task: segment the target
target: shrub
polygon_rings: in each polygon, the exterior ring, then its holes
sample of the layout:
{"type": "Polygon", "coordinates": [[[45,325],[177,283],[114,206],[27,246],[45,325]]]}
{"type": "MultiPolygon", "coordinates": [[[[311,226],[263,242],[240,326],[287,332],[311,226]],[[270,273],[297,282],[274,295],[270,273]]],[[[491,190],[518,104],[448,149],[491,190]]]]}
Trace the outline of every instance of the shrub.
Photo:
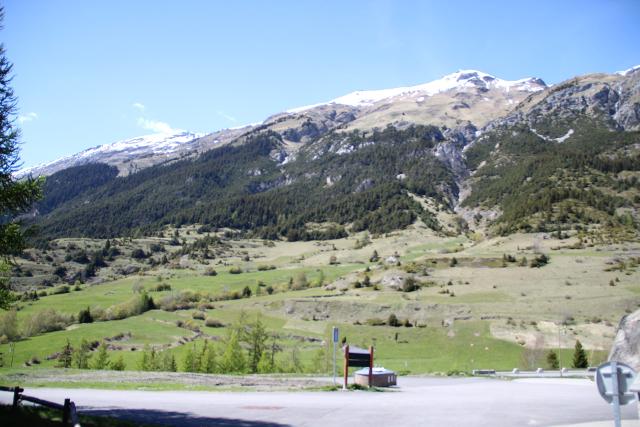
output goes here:
{"type": "Polygon", "coordinates": [[[270,295],[274,293],[274,288],[270,285],[266,287],[266,292],[270,295]]]}
{"type": "Polygon", "coordinates": [[[371,319],[367,319],[366,323],[371,326],[383,326],[385,325],[385,321],[383,319],[377,318],[369,318],[371,319]]]}
{"type": "Polygon", "coordinates": [[[70,287],[67,285],[63,285],[53,289],[52,292],[53,295],[59,294],[63,294],[71,292],[70,291],[70,287]]]}
{"type": "Polygon", "coordinates": [[[417,282],[415,278],[411,277],[407,277],[404,281],[402,287],[402,291],[405,292],[412,292],[417,290],[420,288],[420,284],[417,282]]]}
{"type": "Polygon", "coordinates": [[[237,266],[234,266],[230,268],[229,273],[232,274],[240,274],[242,273],[242,269],[241,268],[237,266]]]}
{"type": "Polygon", "coordinates": [[[135,248],[131,253],[131,258],[136,259],[144,259],[148,257],[149,256],[148,254],[144,252],[144,250],[140,248],[135,248]]]}
{"type": "Polygon", "coordinates": [[[247,298],[251,297],[252,293],[251,288],[250,290],[249,286],[245,286],[242,291],[242,298],[247,298]]]}
{"type": "Polygon", "coordinates": [[[545,255],[541,254],[537,256],[530,262],[530,267],[533,268],[539,268],[544,266],[549,262],[549,258],[545,255]]]}
{"type": "Polygon", "coordinates": [[[158,292],[166,291],[170,291],[172,289],[170,284],[166,283],[162,283],[157,285],[153,288],[153,291],[158,292]]]}
{"type": "Polygon", "coordinates": [[[301,272],[296,275],[296,276],[293,281],[292,288],[292,290],[300,290],[308,288],[308,281],[305,272],[301,272]]]}
{"type": "Polygon", "coordinates": [[[260,271],[274,270],[277,268],[273,265],[258,265],[257,269],[260,271]]]}
{"type": "Polygon", "coordinates": [[[94,319],[93,318],[91,314],[89,306],[85,309],[81,310],[80,311],[78,315],[78,322],[81,323],[92,323],[94,319]]]}
{"type": "Polygon", "coordinates": [[[546,358],[548,367],[550,369],[558,369],[559,367],[559,362],[556,351],[550,350],[548,353],[546,358]]]}
{"type": "Polygon", "coordinates": [[[113,361],[109,364],[110,369],[116,371],[124,371],[126,367],[123,357],[124,356],[120,356],[117,360],[113,361]]]}
{"type": "Polygon", "coordinates": [[[144,291],[142,294],[134,296],[126,302],[109,307],[105,313],[106,320],[118,320],[138,315],[155,308],[155,304],[152,298],[144,291]]]}
{"type": "Polygon", "coordinates": [[[60,314],[51,308],[47,308],[34,314],[28,319],[25,325],[24,334],[27,336],[33,336],[42,333],[55,331],[64,329],[67,326],[72,323],[71,318],[68,316],[60,314]]]}
{"type": "Polygon", "coordinates": [[[5,336],[9,342],[19,338],[18,326],[17,319],[17,314],[15,310],[10,310],[0,315],[0,336],[5,336]]]}
{"type": "Polygon", "coordinates": [[[216,328],[220,328],[225,326],[223,323],[216,319],[209,317],[207,317],[205,321],[205,326],[210,327],[216,328]]]}
{"type": "Polygon", "coordinates": [[[204,273],[205,276],[216,276],[217,274],[216,270],[210,267],[206,269],[204,273]]]}
{"type": "Polygon", "coordinates": [[[393,314],[390,314],[388,318],[387,323],[388,326],[397,327],[401,326],[401,324],[399,320],[396,315],[392,313],[393,314]]]}
{"type": "Polygon", "coordinates": [[[158,306],[161,310],[170,311],[181,310],[193,308],[203,297],[201,294],[188,291],[182,291],[177,294],[166,295],[159,301],[158,306]]]}
{"type": "Polygon", "coordinates": [[[195,319],[201,320],[205,320],[206,315],[207,314],[201,311],[196,311],[192,313],[192,318],[195,319]]]}

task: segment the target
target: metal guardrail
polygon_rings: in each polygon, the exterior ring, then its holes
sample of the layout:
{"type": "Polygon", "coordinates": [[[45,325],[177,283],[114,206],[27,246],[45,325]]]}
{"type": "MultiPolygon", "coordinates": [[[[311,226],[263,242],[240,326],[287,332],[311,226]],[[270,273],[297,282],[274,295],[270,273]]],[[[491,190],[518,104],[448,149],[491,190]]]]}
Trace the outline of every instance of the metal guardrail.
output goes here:
{"type": "Polygon", "coordinates": [[[545,370],[541,368],[534,370],[520,370],[516,368],[511,371],[498,371],[491,369],[477,369],[472,371],[472,375],[477,376],[487,376],[513,378],[589,378],[594,376],[594,370],[590,369],[572,369],[564,368],[560,370],[545,370]]]}
{"type": "Polygon", "coordinates": [[[79,422],[77,410],[74,402],[67,398],[64,400],[64,404],[47,401],[33,396],[23,395],[24,389],[20,387],[10,387],[0,386],[0,391],[13,392],[13,409],[17,409],[20,401],[25,401],[33,403],[53,409],[60,410],[63,412],[62,423],[66,427],[71,421],[71,426],[76,427],[81,427],[79,422]]]}

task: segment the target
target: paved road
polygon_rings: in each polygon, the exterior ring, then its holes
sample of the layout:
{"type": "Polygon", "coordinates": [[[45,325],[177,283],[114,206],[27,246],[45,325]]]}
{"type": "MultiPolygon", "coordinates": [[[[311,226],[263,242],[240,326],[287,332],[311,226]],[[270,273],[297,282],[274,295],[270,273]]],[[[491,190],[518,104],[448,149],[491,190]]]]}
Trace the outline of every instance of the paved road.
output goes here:
{"type": "MultiPolygon", "coordinates": [[[[554,426],[611,420],[611,408],[600,398],[592,381],[577,379],[521,379],[510,381],[480,378],[433,378],[401,377],[398,391],[385,392],[188,392],[109,391],[72,389],[30,389],[29,394],[46,399],[61,402],[68,396],[78,404],[81,412],[108,415],[169,425],[192,426],[276,427],[283,426],[479,426],[554,426]]],[[[637,419],[636,402],[623,408],[623,419],[637,419]]],[[[11,396],[7,393],[0,393],[0,401],[8,403],[11,396]]]]}

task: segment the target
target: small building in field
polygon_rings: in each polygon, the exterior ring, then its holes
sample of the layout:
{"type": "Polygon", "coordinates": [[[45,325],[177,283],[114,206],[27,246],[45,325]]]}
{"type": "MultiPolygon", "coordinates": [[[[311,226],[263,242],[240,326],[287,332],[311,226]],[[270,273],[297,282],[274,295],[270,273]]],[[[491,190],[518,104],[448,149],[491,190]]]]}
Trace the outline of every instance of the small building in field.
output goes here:
{"type": "MultiPolygon", "coordinates": [[[[388,387],[397,385],[397,374],[393,371],[388,370],[382,367],[373,367],[373,377],[371,386],[378,387],[388,387]]],[[[369,387],[369,368],[364,368],[355,372],[355,383],[361,386],[369,387]]]]}

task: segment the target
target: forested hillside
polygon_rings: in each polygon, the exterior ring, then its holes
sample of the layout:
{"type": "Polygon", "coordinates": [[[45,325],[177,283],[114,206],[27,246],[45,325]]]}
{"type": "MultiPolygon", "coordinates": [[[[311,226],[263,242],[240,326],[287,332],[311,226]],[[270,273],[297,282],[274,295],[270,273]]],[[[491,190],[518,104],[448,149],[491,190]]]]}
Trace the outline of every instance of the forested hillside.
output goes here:
{"type": "MultiPolygon", "coordinates": [[[[436,198],[447,207],[457,190],[452,174],[431,152],[435,144],[444,137],[435,127],[412,127],[403,131],[390,127],[365,138],[356,132],[347,135],[330,133],[317,144],[330,144],[338,140],[356,148],[341,154],[330,152],[314,157],[309,152],[301,151],[297,159],[280,165],[277,156],[282,147],[282,139],[278,134],[266,131],[254,134],[241,144],[214,149],[195,160],[185,160],[169,165],[152,167],[127,177],[108,179],[114,172],[102,166],[85,167],[97,173],[105,172],[104,185],[87,185],[87,189],[61,208],[42,218],[41,227],[47,237],[70,236],[108,237],[154,232],[166,224],[202,223],[213,227],[231,227],[269,238],[286,237],[290,240],[331,238],[346,235],[342,225],[353,224],[353,230],[368,230],[379,233],[405,227],[421,217],[433,228],[439,227],[431,215],[409,196],[408,192],[436,198]],[[335,226],[308,229],[306,224],[332,222],[335,226]]],[[[56,206],[60,192],[49,189],[42,206],[56,206]]],[[[65,171],[48,178],[52,182],[62,181],[65,171]]]]}
{"type": "Polygon", "coordinates": [[[450,85],[431,100],[447,99],[444,105],[424,107],[428,113],[412,124],[409,112],[421,107],[415,92],[397,94],[367,105],[359,93],[346,98],[356,106],[325,104],[279,114],[201,155],[160,164],[123,177],[113,166],[95,164],[67,169],[48,177],[44,200],[39,203],[36,218],[44,237],[107,237],[154,234],[167,225],[201,224],[211,228],[229,227],[260,238],[298,240],[329,239],[364,230],[377,234],[402,229],[420,219],[430,228],[439,232],[438,210],[462,215],[455,222],[460,230],[470,227],[491,234],[537,231],[581,230],[593,226],[615,229],[628,238],[638,234],[640,159],[640,70],[627,73],[586,75],[546,89],[539,85],[506,101],[521,100],[509,113],[479,128],[480,119],[459,114],[458,97],[475,100],[465,108],[480,108],[486,118],[485,96],[498,100],[510,93],[500,87],[519,87],[513,82],[494,84],[491,76],[479,80],[480,72],[454,73],[437,83],[450,85]],[[356,112],[365,129],[353,128],[356,112]],[[432,120],[433,125],[415,124],[432,120]]]}

